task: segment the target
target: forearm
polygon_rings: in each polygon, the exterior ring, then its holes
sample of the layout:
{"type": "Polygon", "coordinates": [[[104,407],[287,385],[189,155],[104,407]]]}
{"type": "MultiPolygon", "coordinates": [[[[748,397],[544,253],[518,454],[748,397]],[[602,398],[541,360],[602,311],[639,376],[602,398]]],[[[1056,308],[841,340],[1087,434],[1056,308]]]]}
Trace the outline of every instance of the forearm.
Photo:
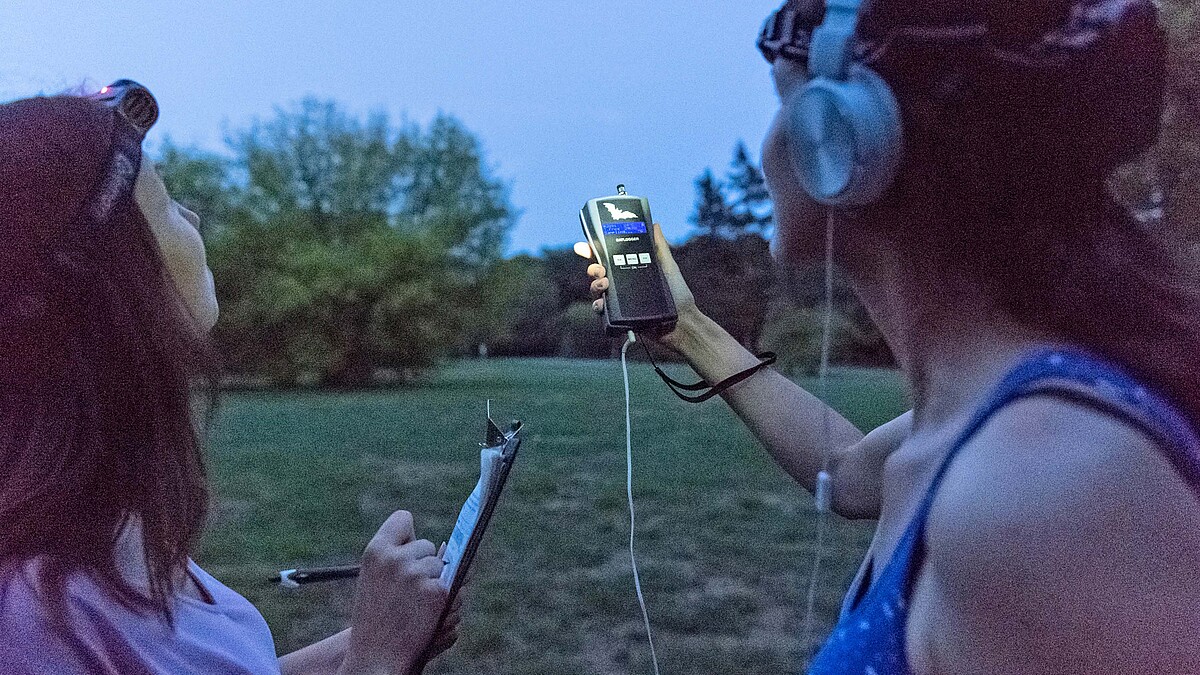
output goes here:
{"type": "MultiPolygon", "coordinates": [[[[844,449],[860,441],[863,433],[817,398],[774,370],[767,369],[723,392],[722,396],[783,469],[805,488],[814,492],[817,474],[822,468],[825,448],[844,449]],[[825,439],[824,422],[828,412],[829,438],[825,439]]],[[[757,364],[759,360],[716,323],[697,311],[681,319],[669,343],[680,352],[706,381],[714,384],[757,364]]]]}
{"type": "Polygon", "coordinates": [[[347,629],[325,639],[279,658],[279,665],[282,675],[332,675],[338,672],[349,645],[351,630],[347,629]]]}

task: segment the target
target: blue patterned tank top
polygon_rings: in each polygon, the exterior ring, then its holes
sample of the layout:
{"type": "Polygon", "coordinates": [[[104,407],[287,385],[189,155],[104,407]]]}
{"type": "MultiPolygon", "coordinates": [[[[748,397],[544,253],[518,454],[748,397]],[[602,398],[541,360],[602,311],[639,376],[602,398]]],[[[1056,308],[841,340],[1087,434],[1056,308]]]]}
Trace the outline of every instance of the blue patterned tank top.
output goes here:
{"type": "Polygon", "coordinates": [[[865,573],[846,596],[839,619],[826,643],[813,658],[808,675],[907,675],[910,671],[906,650],[906,625],[909,598],[923,558],[924,528],[936,491],[951,462],[966,442],[1002,407],[1018,398],[1047,393],[1067,398],[1117,416],[1150,435],[1178,472],[1200,497],[1200,439],[1188,421],[1168,402],[1145,388],[1122,370],[1094,356],[1070,348],[1038,352],[1010,370],[951,447],[879,579],[864,592],[863,585],[869,583],[873,561],[869,562],[865,573]]]}

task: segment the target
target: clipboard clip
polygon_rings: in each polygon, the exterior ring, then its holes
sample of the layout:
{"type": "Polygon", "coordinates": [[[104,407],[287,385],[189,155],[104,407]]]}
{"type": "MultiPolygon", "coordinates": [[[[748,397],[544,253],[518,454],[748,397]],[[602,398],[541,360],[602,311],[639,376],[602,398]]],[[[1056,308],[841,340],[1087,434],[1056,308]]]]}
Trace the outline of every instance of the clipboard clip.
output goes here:
{"type": "Polygon", "coordinates": [[[480,444],[482,448],[500,448],[508,443],[518,435],[523,427],[523,423],[519,420],[513,420],[509,425],[509,429],[506,433],[500,427],[491,417],[490,400],[487,405],[486,421],[485,442],[480,444]]]}

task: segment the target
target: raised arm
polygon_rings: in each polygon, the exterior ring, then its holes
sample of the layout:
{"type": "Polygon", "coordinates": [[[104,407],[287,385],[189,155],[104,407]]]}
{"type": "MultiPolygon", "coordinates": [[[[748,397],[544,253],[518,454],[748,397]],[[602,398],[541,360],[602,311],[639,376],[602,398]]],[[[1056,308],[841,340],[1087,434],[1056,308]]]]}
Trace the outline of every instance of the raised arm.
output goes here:
{"type": "MultiPolygon", "coordinates": [[[[832,448],[833,510],[847,518],[877,518],[879,514],[883,462],[908,434],[912,417],[908,413],[866,434],[795,383],[772,370],[766,370],[723,392],[724,398],[783,469],[808,490],[814,491],[826,446],[823,418],[828,411],[829,427],[828,446],[832,448]]],[[[675,330],[659,339],[663,344],[680,353],[705,380],[713,384],[758,363],[758,359],[717,324],[697,310],[693,296],[682,277],[658,225],[654,225],[655,246],[680,314],[675,330]]],[[[604,267],[595,263],[589,267],[596,311],[603,310],[603,294],[608,288],[604,267]]]]}

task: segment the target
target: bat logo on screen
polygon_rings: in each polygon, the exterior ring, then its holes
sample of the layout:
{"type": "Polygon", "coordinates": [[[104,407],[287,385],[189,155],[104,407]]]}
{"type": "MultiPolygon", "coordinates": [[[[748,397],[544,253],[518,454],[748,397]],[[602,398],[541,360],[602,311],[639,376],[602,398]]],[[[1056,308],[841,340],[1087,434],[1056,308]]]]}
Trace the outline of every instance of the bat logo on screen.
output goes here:
{"type": "Polygon", "coordinates": [[[616,207],[614,204],[605,202],[603,205],[609,212],[610,216],[615,220],[632,219],[638,218],[638,215],[632,212],[622,210],[616,207]]]}

